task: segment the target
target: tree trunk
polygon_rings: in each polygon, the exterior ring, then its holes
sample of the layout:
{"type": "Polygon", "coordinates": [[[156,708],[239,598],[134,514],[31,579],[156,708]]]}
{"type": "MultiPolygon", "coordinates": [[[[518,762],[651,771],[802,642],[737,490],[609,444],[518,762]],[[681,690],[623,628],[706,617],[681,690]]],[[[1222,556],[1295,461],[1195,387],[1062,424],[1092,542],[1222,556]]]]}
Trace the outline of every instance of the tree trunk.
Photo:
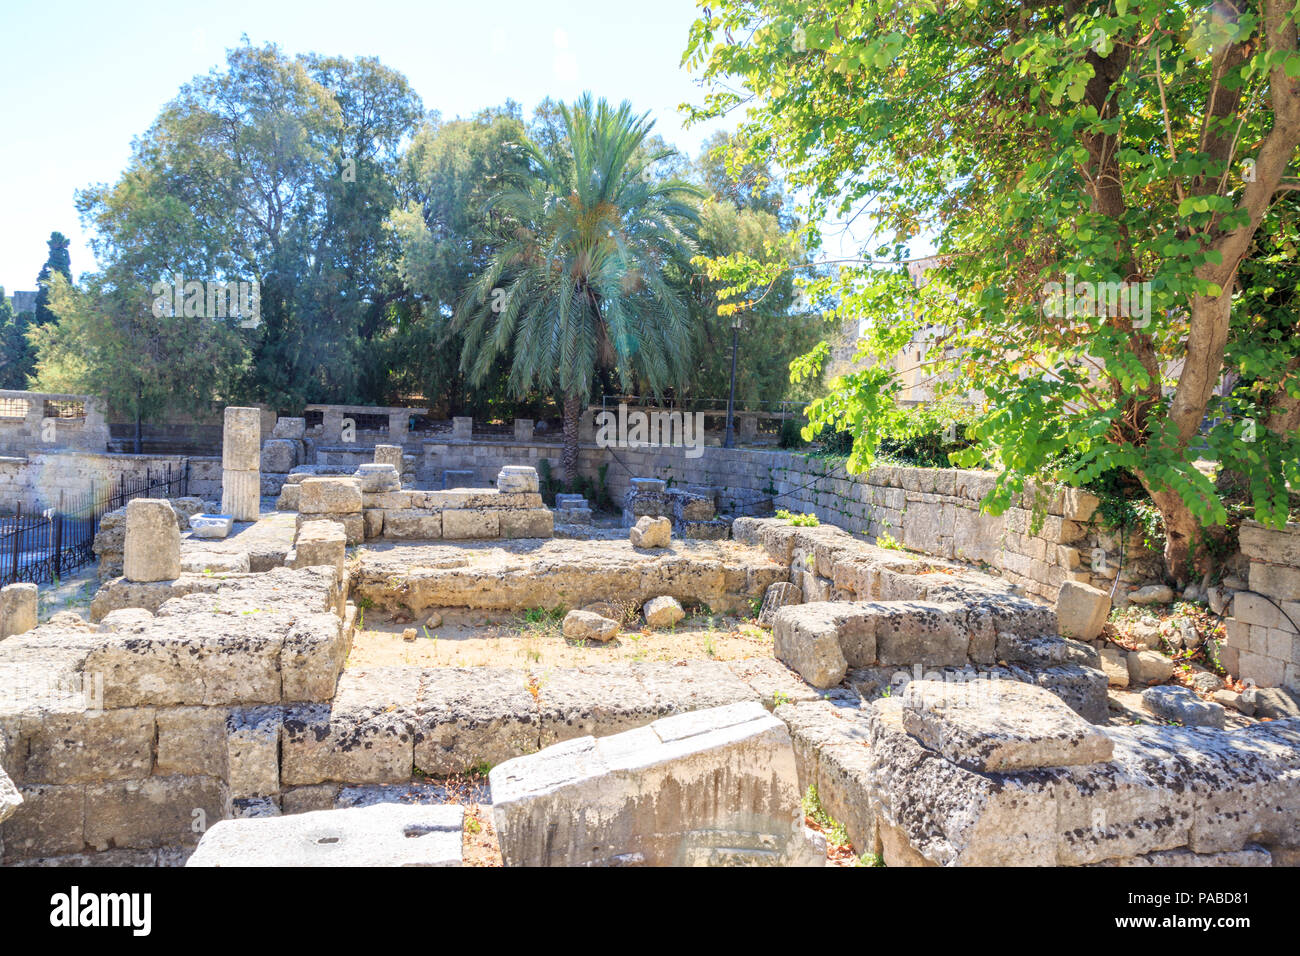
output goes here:
{"type": "Polygon", "coordinates": [[[577,396],[565,396],[563,406],[563,441],[562,464],[565,481],[570,492],[575,485],[578,477],[579,451],[579,425],[582,409],[582,399],[577,396]]]}
{"type": "MultiPolygon", "coordinates": [[[[1208,571],[1208,557],[1203,546],[1200,524],[1186,504],[1177,493],[1169,490],[1152,491],[1148,485],[1147,489],[1162,519],[1165,535],[1164,558],[1167,572],[1182,588],[1194,578],[1198,579],[1208,571]]],[[[1147,485],[1145,477],[1142,484],[1147,485]]]]}

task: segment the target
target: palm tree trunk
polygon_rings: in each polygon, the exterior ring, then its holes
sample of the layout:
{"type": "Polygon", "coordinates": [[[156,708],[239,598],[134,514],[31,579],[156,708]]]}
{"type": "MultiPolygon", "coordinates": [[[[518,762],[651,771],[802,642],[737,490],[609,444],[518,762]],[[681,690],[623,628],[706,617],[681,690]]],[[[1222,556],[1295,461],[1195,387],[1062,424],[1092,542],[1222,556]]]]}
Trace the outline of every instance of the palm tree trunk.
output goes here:
{"type": "Polygon", "coordinates": [[[579,453],[579,425],[582,408],[582,399],[578,396],[571,395],[564,398],[563,409],[563,435],[564,443],[562,455],[562,464],[565,481],[570,491],[574,488],[578,475],[579,453]]]}

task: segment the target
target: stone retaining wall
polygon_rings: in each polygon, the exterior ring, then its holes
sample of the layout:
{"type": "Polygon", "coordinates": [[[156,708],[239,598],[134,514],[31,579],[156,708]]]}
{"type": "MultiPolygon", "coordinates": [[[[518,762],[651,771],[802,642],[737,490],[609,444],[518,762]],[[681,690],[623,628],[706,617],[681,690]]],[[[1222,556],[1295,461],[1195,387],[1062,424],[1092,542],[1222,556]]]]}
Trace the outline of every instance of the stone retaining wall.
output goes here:
{"type": "Polygon", "coordinates": [[[1249,590],[1236,592],[1226,630],[1226,642],[1220,650],[1221,661],[1228,671],[1261,687],[1285,686],[1300,692],[1300,523],[1291,522],[1282,530],[1269,529],[1253,521],[1246,521],[1240,531],[1241,553],[1250,560],[1249,590]]]}

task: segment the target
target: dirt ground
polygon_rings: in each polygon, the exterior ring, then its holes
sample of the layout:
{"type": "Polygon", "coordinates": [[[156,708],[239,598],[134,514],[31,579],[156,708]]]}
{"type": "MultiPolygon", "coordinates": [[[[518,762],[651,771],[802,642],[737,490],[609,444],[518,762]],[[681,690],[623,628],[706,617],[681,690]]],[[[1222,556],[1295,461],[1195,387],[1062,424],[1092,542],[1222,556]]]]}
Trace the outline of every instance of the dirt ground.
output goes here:
{"type": "Polygon", "coordinates": [[[500,622],[481,624],[450,622],[431,628],[424,623],[374,619],[366,614],[356,635],[346,667],[409,666],[431,667],[516,666],[577,666],[599,662],[630,661],[658,662],[697,659],[736,660],[773,655],[771,633],[750,622],[726,615],[693,615],[671,629],[653,630],[632,622],[607,644],[568,641],[562,634],[560,617],[542,612],[532,612],[500,622]],[[402,635],[407,629],[415,630],[415,639],[407,642],[402,635]]]}

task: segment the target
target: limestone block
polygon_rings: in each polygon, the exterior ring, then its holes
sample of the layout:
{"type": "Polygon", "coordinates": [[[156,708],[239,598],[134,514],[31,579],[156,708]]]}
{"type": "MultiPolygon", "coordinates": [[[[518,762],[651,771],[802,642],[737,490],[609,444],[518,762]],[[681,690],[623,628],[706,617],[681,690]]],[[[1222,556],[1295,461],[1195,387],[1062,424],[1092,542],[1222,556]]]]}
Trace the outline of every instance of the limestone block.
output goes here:
{"type": "Polygon", "coordinates": [[[1174,595],[1173,590],[1165,585],[1150,585],[1137,589],[1128,595],[1130,603],[1139,605],[1158,604],[1167,604],[1173,601],[1174,595]]]}
{"type": "Polygon", "coordinates": [[[528,538],[549,538],[554,536],[554,514],[547,508],[535,508],[522,510],[506,509],[499,512],[499,526],[500,536],[507,539],[528,538]]]}
{"type": "Polygon", "coordinates": [[[777,611],[773,619],[774,651],[776,658],[792,668],[813,686],[821,688],[833,687],[844,678],[848,664],[840,645],[839,626],[845,615],[843,605],[832,603],[818,603],[786,607],[777,611]]]}
{"type": "Polygon", "coordinates": [[[293,568],[328,566],[342,574],[346,554],[347,536],[343,526],[331,520],[311,520],[305,522],[298,531],[288,565],[293,568]]]}
{"type": "Polygon", "coordinates": [[[763,626],[771,626],[778,610],[783,607],[802,603],[803,597],[801,589],[796,585],[789,582],[779,581],[769,585],[765,593],[762,605],[757,619],[759,624],[763,626]]]}
{"type": "Polygon", "coordinates": [[[359,512],[346,514],[330,513],[309,514],[300,512],[297,517],[295,524],[296,530],[300,530],[306,524],[318,521],[332,522],[344,530],[347,545],[352,546],[364,542],[364,514],[359,512]]]}
{"type": "Polygon", "coordinates": [[[651,549],[670,547],[671,542],[671,520],[663,517],[642,516],[629,531],[629,539],[633,547],[651,549]]]}
{"type": "Polygon", "coordinates": [[[233,515],[209,514],[195,514],[190,517],[189,524],[193,537],[204,539],[223,539],[227,537],[232,529],[234,520],[233,515]]]}
{"type": "Polygon", "coordinates": [[[273,474],[286,474],[293,468],[299,464],[298,457],[299,446],[296,442],[285,439],[271,439],[264,443],[261,450],[260,463],[260,471],[273,474]]]}
{"type": "Polygon", "coordinates": [[[1110,739],[1045,689],[1016,681],[990,680],[954,682],[923,680],[909,682],[901,695],[902,727],[924,745],[957,765],[980,773],[1088,764],[1109,760],[1114,747],[1110,739]]]}
{"type": "Polygon", "coordinates": [[[363,511],[364,525],[364,536],[367,541],[381,537],[383,533],[385,511],[380,508],[367,508],[363,511]]]}
{"type": "Polygon", "coordinates": [[[1087,641],[1095,640],[1100,635],[1110,613],[1110,599],[1107,592],[1089,585],[1073,581],[1067,581],[1062,584],[1058,594],[1056,611],[1061,635],[1087,641]]]}
{"type": "Polygon", "coordinates": [[[174,511],[166,500],[137,498],[127,504],[126,531],[124,553],[124,575],[130,582],[149,582],[172,580],[180,576],[180,531],[174,511]]]}
{"type": "Polygon", "coordinates": [[[301,417],[282,417],[277,419],[272,431],[271,438],[299,441],[306,437],[306,419],[301,417]]]}
{"type": "Polygon", "coordinates": [[[403,471],[403,449],[401,445],[383,444],[377,444],[374,450],[374,463],[392,465],[399,474],[403,471]]]}
{"type": "MultiPolygon", "coordinates": [[[[22,803],[21,795],[9,776],[0,767],[0,823],[10,817],[22,803]]],[[[0,857],[3,857],[3,844],[0,842],[0,857]]]]}
{"type": "Polygon", "coordinates": [[[505,863],[509,866],[634,865],[821,865],[804,838],[795,758],[786,725],[753,701],[668,717],[641,728],[603,738],[581,737],[499,765],[490,774],[495,821],[505,863]]]}
{"type": "Polygon", "coordinates": [[[249,471],[258,471],[260,464],[261,432],[261,412],[258,408],[228,407],[224,411],[222,458],[222,470],[249,471]]]}
{"type": "Polygon", "coordinates": [[[571,610],[565,616],[562,627],[563,634],[566,639],[578,641],[588,640],[605,643],[617,635],[619,628],[619,623],[595,613],[582,610],[571,610]]]}
{"type": "Polygon", "coordinates": [[[226,778],[228,765],[227,757],[226,723],[228,711],[220,707],[170,707],[157,710],[157,737],[156,772],[162,775],[184,775],[226,778]]]}
{"type": "Polygon", "coordinates": [[[248,552],[208,552],[186,551],[182,557],[182,572],[187,574],[232,573],[250,573],[250,557],[248,552]]]}
{"type": "Polygon", "coordinates": [[[38,586],[33,583],[19,582],[0,588],[0,640],[18,634],[25,633],[36,626],[38,617],[38,586]]]}
{"type": "Polygon", "coordinates": [[[1169,679],[1173,673],[1174,665],[1171,659],[1154,650],[1129,651],[1127,657],[1130,683],[1147,684],[1159,683],[1169,679]]]}
{"type": "Polygon", "coordinates": [[[362,807],[322,810],[281,816],[219,821],[205,835],[186,863],[187,867],[245,867],[460,866],[462,861],[463,806],[453,804],[431,805],[384,802],[362,807]]]}
{"type": "Polygon", "coordinates": [[[228,715],[224,730],[228,749],[228,782],[232,799],[243,799],[274,794],[280,791],[279,750],[282,716],[279,707],[236,709],[228,715]]]}
{"type": "Polygon", "coordinates": [[[443,513],[409,509],[383,511],[383,535],[386,539],[405,540],[435,540],[443,537],[443,513]]]}
{"type": "Polygon", "coordinates": [[[81,785],[54,785],[31,784],[18,786],[20,803],[14,808],[12,794],[6,800],[14,810],[3,825],[4,859],[6,863],[36,857],[61,855],[81,852],[85,847],[84,829],[85,819],[85,787],[81,785]]]}
{"type": "Polygon", "coordinates": [[[87,710],[67,712],[47,712],[23,719],[22,732],[28,751],[20,779],[33,783],[74,784],[147,776],[151,770],[155,713],[152,708],[123,708],[111,710],[87,710]]]}
{"type": "Polygon", "coordinates": [[[360,465],[353,476],[358,479],[363,496],[369,494],[378,494],[386,492],[400,490],[400,474],[397,468],[389,464],[370,463],[360,465]]]}
{"type": "Polygon", "coordinates": [[[685,617],[685,612],[679,602],[671,596],[660,596],[645,602],[642,610],[647,626],[661,628],[672,627],[685,617]]]}
{"type": "Polygon", "coordinates": [[[144,848],[182,844],[191,845],[197,841],[196,820],[211,823],[229,815],[230,799],[226,786],[216,778],[184,776],[155,776],[140,780],[129,780],[86,786],[85,791],[85,843],[98,850],[114,847],[144,848]]]}
{"type": "Polygon", "coordinates": [[[1102,648],[1100,652],[1102,670],[1106,674],[1109,686],[1119,688],[1128,688],[1130,678],[1126,652],[1119,648],[1109,645],[1102,648]]]}
{"type": "Polygon", "coordinates": [[[483,508],[445,509],[442,514],[442,538],[449,539],[495,538],[500,536],[500,511],[493,509],[483,508]]]}
{"type": "Polygon", "coordinates": [[[1159,686],[1146,689],[1142,694],[1143,708],[1162,719],[1176,721],[1186,727],[1211,727],[1222,731],[1225,725],[1225,712],[1222,704],[1203,701],[1189,688],[1178,686],[1159,686]]]}
{"type": "Polygon", "coordinates": [[[299,513],[304,514],[358,514],[363,510],[362,493],[359,481],[353,478],[325,477],[310,477],[300,483],[299,513]]]}
{"type": "Polygon", "coordinates": [[[286,483],[282,487],[277,499],[276,508],[281,511],[297,511],[299,507],[301,488],[300,483],[286,483]]]}
{"type": "Polygon", "coordinates": [[[457,416],[453,418],[453,438],[459,440],[468,440],[472,438],[472,434],[473,418],[469,416],[457,416]]]}

